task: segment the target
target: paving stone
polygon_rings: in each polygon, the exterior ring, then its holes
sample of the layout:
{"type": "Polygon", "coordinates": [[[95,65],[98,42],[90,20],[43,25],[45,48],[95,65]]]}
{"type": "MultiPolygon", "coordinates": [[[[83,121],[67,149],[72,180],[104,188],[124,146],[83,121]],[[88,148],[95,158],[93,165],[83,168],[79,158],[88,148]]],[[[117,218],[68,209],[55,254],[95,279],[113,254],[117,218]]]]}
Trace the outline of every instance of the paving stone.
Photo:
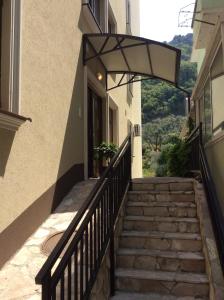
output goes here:
{"type": "Polygon", "coordinates": [[[205,298],[201,299],[203,298],[188,297],[190,296],[184,297],[179,297],[172,295],[166,295],[151,293],[144,294],[140,293],[132,293],[116,291],[115,296],[111,297],[111,300],[205,300],[205,298]]]}
{"type": "Polygon", "coordinates": [[[5,265],[0,272],[0,299],[5,300],[20,300],[33,299],[31,300],[41,299],[41,286],[35,284],[35,277],[47,258],[47,256],[43,255],[41,251],[41,246],[45,239],[52,233],[63,230],[67,227],[76,214],[78,209],[85,200],[95,184],[96,181],[89,180],[76,185],[65,199],[59,206],[36,231],[24,244],[21,248],[5,265]]]}
{"type": "Polygon", "coordinates": [[[169,187],[169,183],[158,183],[160,184],[155,184],[155,190],[160,191],[169,191],[170,190],[169,187]]]}
{"type": "Polygon", "coordinates": [[[145,191],[149,191],[154,190],[154,184],[142,183],[133,183],[132,188],[132,189],[136,191],[140,191],[144,190],[145,191]]]}
{"type": "Polygon", "coordinates": [[[171,183],[169,184],[170,188],[170,190],[175,191],[175,190],[188,191],[192,191],[193,189],[193,184],[190,182],[180,182],[176,183],[171,183]]]}
{"type": "Polygon", "coordinates": [[[207,276],[200,274],[194,274],[192,273],[184,274],[172,272],[150,271],[130,269],[116,269],[116,281],[118,289],[122,290],[138,292],[157,292],[165,294],[171,294],[178,296],[208,296],[208,281],[207,276]],[[181,287],[183,292],[181,294],[181,287]]]}

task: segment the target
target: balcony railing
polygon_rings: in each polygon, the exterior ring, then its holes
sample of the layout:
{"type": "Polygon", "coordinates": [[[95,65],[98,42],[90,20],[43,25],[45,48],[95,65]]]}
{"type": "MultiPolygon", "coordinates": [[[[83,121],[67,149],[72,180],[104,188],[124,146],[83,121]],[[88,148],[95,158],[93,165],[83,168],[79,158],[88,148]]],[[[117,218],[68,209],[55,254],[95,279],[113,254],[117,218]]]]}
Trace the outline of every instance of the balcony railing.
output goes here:
{"type": "Polygon", "coordinates": [[[191,147],[191,160],[190,158],[191,166],[191,170],[200,170],[207,197],[210,213],[214,231],[216,238],[218,250],[223,272],[224,274],[224,219],[220,203],[218,199],[216,190],[215,185],[213,180],[203,144],[202,139],[202,122],[195,130],[194,130],[190,136],[187,141],[191,147]]]}
{"type": "Polygon", "coordinates": [[[109,245],[110,253],[110,283],[111,295],[114,291],[114,283],[115,279],[114,272],[114,227],[123,198],[128,188],[131,176],[131,134],[125,140],[102,176],[99,180],[89,196],[67,229],[59,242],[39,272],[36,277],[36,283],[42,285],[42,299],[46,300],[57,299],[88,299],[90,295],[100,267],[103,258],[109,245]]]}

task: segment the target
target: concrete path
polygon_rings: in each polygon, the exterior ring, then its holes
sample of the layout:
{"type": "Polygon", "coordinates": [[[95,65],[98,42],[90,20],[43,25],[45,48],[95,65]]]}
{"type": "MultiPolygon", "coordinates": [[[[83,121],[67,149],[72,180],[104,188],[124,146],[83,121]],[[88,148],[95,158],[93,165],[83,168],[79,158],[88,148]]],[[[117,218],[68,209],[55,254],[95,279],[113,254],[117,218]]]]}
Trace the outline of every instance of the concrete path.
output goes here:
{"type": "Polygon", "coordinates": [[[28,299],[32,300],[41,299],[41,287],[35,284],[35,277],[41,267],[48,257],[41,250],[43,242],[54,233],[64,231],[68,226],[97,181],[93,179],[91,180],[81,182],[75,185],[59,206],[24,244],[22,248],[7,262],[0,272],[0,300],[14,300],[12,299],[23,300],[28,299]]]}

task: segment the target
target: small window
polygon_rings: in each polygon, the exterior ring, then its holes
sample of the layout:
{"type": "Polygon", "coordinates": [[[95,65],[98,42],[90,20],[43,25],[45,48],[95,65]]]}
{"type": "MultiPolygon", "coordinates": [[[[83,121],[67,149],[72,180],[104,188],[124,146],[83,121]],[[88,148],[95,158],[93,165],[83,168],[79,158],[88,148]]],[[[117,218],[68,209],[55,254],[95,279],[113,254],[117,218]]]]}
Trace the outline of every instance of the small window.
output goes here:
{"type": "MultiPolygon", "coordinates": [[[[133,95],[133,83],[129,83],[127,86],[128,90],[128,92],[132,97],[133,95]]],[[[127,77],[127,82],[128,82],[132,79],[132,75],[128,74],[127,77]]]]}
{"type": "Polygon", "coordinates": [[[89,4],[93,13],[94,16],[99,25],[100,25],[101,21],[100,23],[100,1],[98,0],[89,0],[89,4]]]}
{"type": "Polygon", "coordinates": [[[116,20],[111,7],[109,3],[108,16],[108,33],[116,33],[117,31],[117,27],[116,20]]]}
{"type": "Polygon", "coordinates": [[[215,135],[223,131],[224,127],[224,108],[223,110],[224,104],[223,93],[224,79],[224,75],[222,76],[220,76],[213,80],[212,81],[212,92],[213,120],[213,135],[215,135]]]}
{"type": "Polygon", "coordinates": [[[212,120],[213,134],[214,136],[219,133],[223,131],[224,127],[224,112],[223,108],[224,104],[223,97],[224,72],[223,59],[223,49],[222,44],[221,44],[218,50],[210,70],[212,81],[211,85],[212,95],[212,120]]]}
{"type": "Polygon", "coordinates": [[[208,142],[212,137],[212,112],[211,95],[211,84],[210,79],[208,79],[205,86],[204,91],[204,116],[205,130],[205,134],[204,138],[205,142],[208,142]]]}
{"type": "Polygon", "coordinates": [[[128,34],[131,34],[131,7],[130,0],[126,0],[126,30],[128,34]]]}
{"type": "Polygon", "coordinates": [[[211,71],[211,78],[213,79],[223,74],[224,73],[223,60],[223,49],[222,44],[219,48],[214,60],[212,64],[211,71]]]}
{"type": "Polygon", "coordinates": [[[115,27],[113,23],[109,18],[108,20],[108,33],[115,33],[115,27]]]}

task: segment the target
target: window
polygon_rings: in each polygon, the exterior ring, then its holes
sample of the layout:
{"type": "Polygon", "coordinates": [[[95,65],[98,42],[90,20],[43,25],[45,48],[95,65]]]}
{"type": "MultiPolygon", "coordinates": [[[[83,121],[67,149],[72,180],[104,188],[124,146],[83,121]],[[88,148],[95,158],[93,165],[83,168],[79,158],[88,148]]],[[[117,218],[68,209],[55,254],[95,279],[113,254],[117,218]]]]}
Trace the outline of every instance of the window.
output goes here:
{"type": "Polygon", "coordinates": [[[130,0],[126,0],[126,30],[127,34],[131,34],[131,7],[130,0]]]}
{"type": "Polygon", "coordinates": [[[214,60],[211,67],[211,78],[213,79],[223,74],[224,69],[223,68],[223,51],[222,44],[219,48],[214,60]]]}
{"type": "Polygon", "coordinates": [[[20,0],[0,0],[0,128],[15,131],[27,120],[31,121],[31,119],[19,115],[19,57],[20,25],[20,0]]]}
{"type": "Polygon", "coordinates": [[[211,96],[211,84],[210,79],[208,79],[205,86],[204,91],[204,114],[205,132],[204,139],[205,143],[209,141],[212,137],[212,113],[211,96]]]}
{"type": "Polygon", "coordinates": [[[215,135],[221,131],[223,130],[224,116],[224,105],[223,92],[224,80],[224,76],[220,76],[218,77],[212,81],[212,92],[213,112],[213,134],[215,135]]]}
{"type": "Polygon", "coordinates": [[[114,143],[114,113],[112,109],[110,107],[109,110],[109,141],[110,143],[114,143]]]}
{"type": "Polygon", "coordinates": [[[100,1],[98,0],[89,0],[89,4],[93,13],[94,16],[99,25],[100,25],[101,22],[100,17],[100,1]]]}
{"type": "Polygon", "coordinates": [[[109,3],[108,14],[108,33],[116,33],[117,31],[117,27],[116,20],[111,7],[109,3]]]}
{"type": "Polygon", "coordinates": [[[224,104],[223,94],[224,78],[223,56],[223,49],[221,44],[220,46],[211,67],[212,87],[212,112],[213,118],[212,122],[213,128],[213,135],[215,135],[220,132],[224,129],[224,108],[223,110],[224,104]]]}
{"type": "Polygon", "coordinates": [[[19,93],[18,89],[19,83],[19,51],[20,13],[20,0],[0,0],[0,33],[1,37],[0,42],[0,108],[6,111],[18,114],[19,110],[19,101],[18,97],[19,93]]]}
{"type": "Polygon", "coordinates": [[[203,95],[200,99],[199,103],[200,105],[199,114],[201,122],[203,122],[203,139],[204,143],[210,142],[211,138],[224,130],[224,109],[223,111],[224,103],[223,93],[224,79],[223,52],[222,44],[220,45],[210,68],[210,76],[207,81],[204,87],[203,91],[203,95]]]}
{"type": "MultiPolygon", "coordinates": [[[[133,97],[133,83],[129,83],[127,86],[129,96],[133,97]]],[[[128,82],[132,79],[133,75],[128,74],[127,77],[127,82],[128,82]]]]}
{"type": "Polygon", "coordinates": [[[100,33],[107,32],[108,22],[108,16],[107,12],[108,6],[108,0],[82,0],[82,11],[85,21],[88,26],[88,31],[94,33],[100,33]]]}

